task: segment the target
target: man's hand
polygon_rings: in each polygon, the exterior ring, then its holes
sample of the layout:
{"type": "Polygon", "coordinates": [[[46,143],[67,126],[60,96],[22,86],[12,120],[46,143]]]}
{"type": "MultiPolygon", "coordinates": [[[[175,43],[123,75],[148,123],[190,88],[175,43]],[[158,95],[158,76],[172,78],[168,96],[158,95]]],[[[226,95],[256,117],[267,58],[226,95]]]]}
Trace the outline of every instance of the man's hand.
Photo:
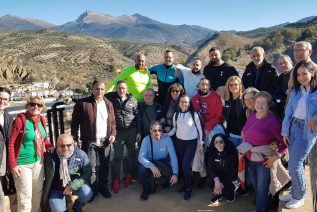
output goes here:
{"type": "Polygon", "coordinates": [[[141,142],[141,133],[137,133],[136,138],[136,142],[139,142],[137,143],[141,142]]]}
{"type": "Polygon", "coordinates": [[[72,195],[73,190],[72,189],[70,186],[66,186],[64,190],[63,195],[68,196],[68,195],[72,195]]]}
{"type": "Polygon", "coordinates": [[[289,140],[288,136],[283,136],[283,141],[286,146],[290,145],[289,144],[289,140]]]}
{"type": "Polygon", "coordinates": [[[172,175],[171,180],[170,178],[170,182],[171,186],[177,183],[178,179],[179,178],[175,175],[172,175]]]}
{"type": "Polygon", "coordinates": [[[159,170],[155,167],[155,166],[151,168],[152,173],[155,178],[157,178],[161,177],[161,174],[159,170]]]}
{"type": "Polygon", "coordinates": [[[17,165],[16,167],[15,167],[11,169],[11,174],[12,172],[13,177],[20,177],[21,175],[21,171],[18,167],[17,165]]]}
{"type": "Polygon", "coordinates": [[[51,147],[47,149],[47,152],[53,153],[53,152],[55,148],[53,147],[51,147]]]}
{"type": "Polygon", "coordinates": [[[262,164],[264,164],[266,168],[272,168],[275,161],[276,161],[280,158],[278,156],[274,155],[275,156],[267,157],[267,160],[262,164]]]}
{"type": "Polygon", "coordinates": [[[109,138],[109,142],[112,143],[114,143],[115,139],[115,136],[111,135],[109,138]]]}

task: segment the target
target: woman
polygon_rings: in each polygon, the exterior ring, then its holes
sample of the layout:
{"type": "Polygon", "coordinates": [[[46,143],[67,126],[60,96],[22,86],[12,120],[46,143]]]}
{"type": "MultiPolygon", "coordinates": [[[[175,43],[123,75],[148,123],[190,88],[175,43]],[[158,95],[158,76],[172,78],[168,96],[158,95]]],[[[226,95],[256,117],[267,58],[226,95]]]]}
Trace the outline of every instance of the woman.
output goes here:
{"type": "Polygon", "coordinates": [[[213,189],[213,196],[211,199],[211,203],[217,203],[224,198],[225,196],[228,202],[233,202],[235,199],[235,191],[236,187],[233,182],[236,182],[238,173],[238,158],[237,153],[234,146],[230,142],[225,135],[221,134],[217,134],[213,136],[208,154],[209,156],[209,161],[207,170],[210,182],[213,189]]]}
{"type": "Polygon", "coordinates": [[[18,207],[17,211],[40,211],[40,204],[41,200],[44,177],[43,157],[46,150],[52,151],[53,147],[47,138],[49,138],[45,130],[46,125],[44,117],[40,115],[40,114],[45,107],[44,104],[44,99],[39,97],[30,97],[27,102],[26,106],[27,108],[26,113],[19,114],[13,123],[8,145],[9,159],[9,167],[14,178],[16,190],[17,190],[18,207]]]}
{"type": "Polygon", "coordinates": [[[293,72],[293,77],[294,87],[291,92],[289,100],[285,110],[285,116],[282,127],[282,134],[285,144],[288,145],[289,151],[289,162],[288,166],[291,177],[291,193],[285,196],[281,196],[280,200],[289,202],[286,205],[287,208],[297,208],[304,204],[304,202],[306,195],[306,189],[303,164],[307,156],[316,142],[317,136],[317,90],[317,68],[316,64],[311,61],[304,61],[297,64],[293,72]]]}
{"type": "Polygon", "coordinates": [[[163,106],[163,117],[165,117],[161,119],[162,125],[163,123],[163,128],[164,132],[168,133],[172,128],[173,123],[172,122],[173,116],[176,111],[177,111],[179,103],[180,96],[184,94],[184,90],[182,85],[178,83],[173,83],[168,89],[168,94],[165,102],[163,106]]]}
{"type": "Polygon", "coordinates": [[[254,112],[255,112],[254,105],[254,96],[260,91],[253,87],[248,87],[243,93],[241,97],[243,104],[245,108],[245,114],[248,119],[248,116],[254,112]]]}
{"type": "Polygon", "coordinates": [[[192,195],[191,178],[191,171],[190,166],[196,152],[197,142],[200,143],[199,147],[200,151],[199,151],[202,155],[204,152],[203,147],[202,130],[198,114],[190,107],[190,97],[187,95],[183,95],[180,99],[179,106],[181,110],[180,112],[176,112],[173,117],[173,129],[167,134],[170,136],[176,134],[176,140],[175,144],[177,156],[182,168],[182,173],[184,178],[185,184],[181,190],[185,192],[184,197],[185,201],[186,200],[190,199],[192,195]]]}
{"type": "Polygon", "coordinates": [[[281,72],[281,73],[278,78],[278,86],[275,92],[274,93],[274,99],[276,103],[276,107],[280,120],[282,120],[284,116],[284,111],[287,98],[287,97],[289,93],[288,89],[292,86],[291,84],[292,80],[290,80],[291,73],[293,68],[293,64],[291,58],[287,55],[281,55],[278,60],[278,66],[281,72]]]}
{"type": "MultiPolygon", "coordinates": [[[[269,112],[269,106],[272,102],[272,98],[269,93],[264,91],[260,91],[255,95],[254,100],[255,102],[254,107],[256,112],[251,114],[248,118],[246,123],[242,130],[243,141],[248,143],[251,148],[247,150],[245,154],[247,158],[247,169],[249,173],[253,186],[256,192],[256,212],[262,212],[266,211],[266,205],[267,207],[269,189],[270,177],[270,169],[275,161],[279,159],[286,152],[286,147],[282,145],[283,141],[281,134],[281,125],[277,118],[273,114],[269,112]],[[273,142],[273,141],[277,141],[279,145],[279,149],[276,155],[268,157],[263,161],[254,161],[252,157],[251,158],[252,147],[259,147],[267,145],[273,142]]],[[[240,144],[244,146],[244,143],[240,144]]]]}
{"type": "Polygon", "coordinates": [[[241,142],[242,141],[241,136],[241,132],[246,120],[245,112],[243,106],[241,97],[243,91],[243,87],[241,79],[237,76],[231,76],[227,81],[225,86],[224,93],[225,106],[224,110],[224,114],[226,122],[227,132],[229,135],[229,140],[236,146],[238,146],[241,142]]]}

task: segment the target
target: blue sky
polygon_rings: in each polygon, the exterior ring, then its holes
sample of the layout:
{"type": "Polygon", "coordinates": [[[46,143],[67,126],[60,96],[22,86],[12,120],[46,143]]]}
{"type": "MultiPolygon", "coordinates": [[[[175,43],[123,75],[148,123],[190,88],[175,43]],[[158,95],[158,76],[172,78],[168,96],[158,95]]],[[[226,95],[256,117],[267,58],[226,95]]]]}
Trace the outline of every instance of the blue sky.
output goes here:
{"type": "Polygon", "coordinates": [[[0,16],[8,14],[13,14],[23,18],[30,17],[44,20],[59,25],[77,19],[80,14],[87,10],[91,10],[115,16],[126,15],[130,15],[138,13],[161,22],[179,25],[180,24],[198,25],[217,30],[249,30],[261,27],[267,27],[286,22],[294,22],[305,17],[317,15],[317,0],[266,0],[262,1],[258,0],[193,0],[194,1],[183,0],[87,0],[0,0],[0,16]]]}

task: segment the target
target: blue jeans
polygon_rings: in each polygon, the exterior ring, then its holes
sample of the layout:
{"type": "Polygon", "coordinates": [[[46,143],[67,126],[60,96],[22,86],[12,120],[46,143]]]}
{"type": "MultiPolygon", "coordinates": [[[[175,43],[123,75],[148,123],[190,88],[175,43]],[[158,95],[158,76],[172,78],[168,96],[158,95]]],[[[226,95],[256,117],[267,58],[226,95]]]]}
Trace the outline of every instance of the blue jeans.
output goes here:
{"type": "MultiPolygon", "coordinates": [[[[53,190],[53,188],[50,192],[49,201],[50,207],[52,212],[60,212],[65,211],[67,210],[66,205],[66,197],[67,196],[63,195],[63,191],[57,190],[53,190]]],[[[85,184],[79,189],[72,194],[78,196],[78,198],[74,204],[73,207],[74,211],[81,211],[82,207],[91,199],[93,193],[92,190],[89,185],[85,184]]]]}
{"type": "Polygon", "coordinates": [[[305,123],[297,119],[293,119],[291,123],[290,130],[290,134],[289,138],[290,142],[288,147],[289,153],[289,159],[288,166],[291,178],[292,185],[291,189],[292,197],[295,199],[300,200],[306,196],[306,185],[304,173],[304,162],[315,143],[317,138],[311,140],[303,139],[303,134],[305,123]]]}
{"type": "Polygon", "coordinates": [[[250,175],[251,181],[254,187],[256,194],[256,212],[265,212],[267,204],[269,191],[270,177],[270,169],[265,167],[263,164],[255,162],[248,160],[247,168],[250,175]]]}

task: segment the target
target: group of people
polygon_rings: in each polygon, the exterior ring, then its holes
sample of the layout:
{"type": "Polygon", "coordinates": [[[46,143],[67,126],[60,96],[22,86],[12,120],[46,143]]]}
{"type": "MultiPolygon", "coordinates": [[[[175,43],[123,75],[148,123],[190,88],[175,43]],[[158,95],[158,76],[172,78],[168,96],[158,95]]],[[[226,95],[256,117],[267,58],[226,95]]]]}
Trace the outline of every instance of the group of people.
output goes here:
{"type": "MultiPolygon", "coordinates": [[[[304,204],[306,196],[306,186],[303,172],[305,161],[317,138],[317,66],[310,58],[313,49],[309,42],[303,41],[294,44],[294,58],[296,64],[294,68],[290,56],[282,55],[278,61],[280,76],[275,67],[267,61],[262,47],[254,47],[250,52],[251,60],[241,78],[234,67],[222,60],[220,48],[212,47],[209,52],[210,61],[204,68],[201,61],[195,57],[190,68],[174,63],[173,53],[168,50],[164,53],[164,63],[147,69],[145,55],[141,53],[136,56],[135,65],[128,67],[122,71],[107,89],[103,81],[95,80],[92,85],[91,96],[77,101],[74,107],[71,124],[71,135],[63,134],[58,137],[54,148],[45,129],[46,124],[41,112],[45,109],[44,100],[38,97],[29,98],[26,105],[26,112],[19,114],[13,122],[5,111],[10,99],[10,90],[0,87],[0,177],[10,171],[13,176],[18,198],[18,211],[38,211],[49,205],[51,211],[66,211],[67,205],[73,195],[78,196],[73,205],[73,211],[81,211],[86,202],[92,202],[99,192],[104,198],[110,198],[111,194],[108,188],[109,172],[111,167],[111,190],[115,193],[119,193],[122,184],[127,188],[138,178],[142,186],[141,200],[147,200],[159,185],[167,187],[183,182],[178,191],[184,194],[183,198],[188,201],[193,195],[192,172],[198,172],[200,176],[199,186],[203,187],[206,183],[212,190],[211,202],[215,204],[225,198],[229,202],[234,202],[238,188],[245,195],[248,191],[248,187],[252,186],[256,195],[256,212],[267,211],[269,194],[274,195],[291,180],[291,191],[288,195],[278,197],[283,201],[287,201],[286,208],[297,208],[304,204]],[[280,160],[287,152],[289,156],[288,167],[290,172],[286,171],[280,160]],[[124,148],[127,154],[125,176],[121,176],[124,148]],[[151,74],[157,75],[158,93],[152,87],[151,74]]],[[[3,211],[3,192],[0,184],[0,212],[3,211]]]]}

